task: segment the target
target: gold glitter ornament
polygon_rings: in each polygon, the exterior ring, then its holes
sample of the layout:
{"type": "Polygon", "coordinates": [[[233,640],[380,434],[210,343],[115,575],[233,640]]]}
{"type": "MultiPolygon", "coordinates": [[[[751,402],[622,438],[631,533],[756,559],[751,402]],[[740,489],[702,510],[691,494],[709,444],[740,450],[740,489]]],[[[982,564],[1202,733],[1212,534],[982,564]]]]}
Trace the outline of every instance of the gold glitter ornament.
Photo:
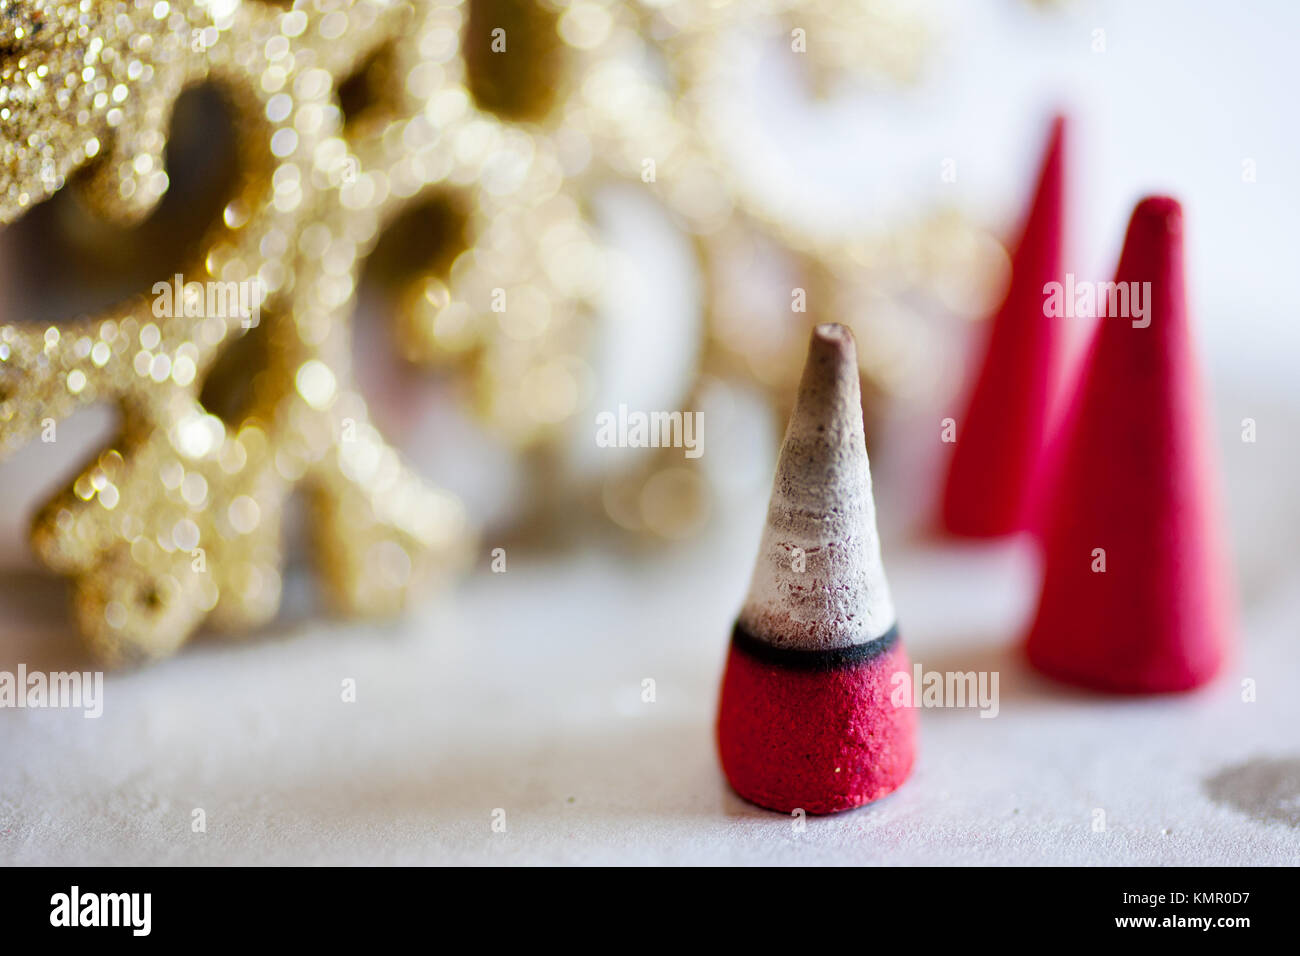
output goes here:
{"type": "MultiPolygon", "coordinates": [[[[531,449],[534,503],[524,520],[537,523],[546,511],[568,513],[596,505],[618,526],[660,538],[679,538],[702,526],[711,490],[702,477],[666,474],[671,457],[651,454],[629,471],[587,482],[558,472],[560,457],[550,453],[591,386],[586,347],[590,304],[599,287],[602,255],[575,204],[610,184],[634,183],[656,199],[694,243],[707,294],[696,362],[701,373],[759,382],[767,391],[778,424],[789,415],[782,406],[801,368],[795,361],[812,324],[845,320],[877,346],[861,350],[864,394],[877,409],[931,350],[904,301],[934,299],[933,289],[952,288],[953,277],[979,275],[988,264],[981,233],[956,216],[941,213],[899,230],[828,236],[794,222],[787,209],[745,180],[727,149],[734,118],[719,110],[717,91],[726,84],[743,85],[728,38],[739,31],[763,41],[801,42],[818,52],[805,58],[814,86],[824,89],[831,74],[906,83],[918,72],[924,27],[884,0],[657,0],[651,4],[592,0],[474,0],[460,29],[469,73],[462,75],[440,45],[435,58],[457,89],[448,101],[468,109],[483,101],[528,125],[510,133],[543,167],[561,170],[558,197],[570,210],[518,209],[512,220],[476,185],[462,197],[480,239],[448,269],[422,272],[406,291],[396,308],[401,353],[416,363],[467,371],[481,420],[520,449],[531,449]],[[814,299],[808,312],[792,317],[786,301],[765,334],[754,327],[754,312],[736,309],[753,277],[727,276],[725,263],[764,243],[789,260],[814,299]],[[545,236],[540,279],[489,313],[470,304],[502,288],[501,277],[532,278],[539,258],[522,237],[545,236]],[[861,290],[870,311],[841,307],[861,290]],[[935,249],[968,250],[937,261],[935,249]]],[[[966,280],[966,305],[981,301],[975,281],[966,280]]]]}
{"type": "MultiPolygon", "coordinates": [[[[529,150],[510,151],[508,132],[471,109],[454,70],[460,11],[437,4],[299,3],[292,9],[256,2],[9,3],[5,8],[0,93],[0,222],[9,223],[62,187],[75,170],[93,163],[88,193],[101,212],[129,222],[148,213],[168,186],[162,159],[172,104],[187,85],[213,81],[235,107],[244,178],[184,278],[186,295],[140,296],[102,314],[42,328],[17,323],[0,325],[0,452],[8,453],[86,403],[113,402],[122,409],[123,433],[36,518],[32,539],[42,561],[75,580],[77,619],[91,647],[110,664],[173,652],[205,620],[225,629],[245,629],[269,619],[278,608],[284,555],[280,517],[292,489],[302,486],[312,506],[312,549],[332,603],[345,612],[390,614],[431,571],[464,563],[472,541],[462,504],[412,473],[372,426],[350,376],[350,317],[359,265],[385,222],[431,184],[481,188],[512,215],[558,228],[573,210],[556,197],[560,178],[529,150]],[[408,71],[397,111],[344,134],[337,85],[383,44],[391,44],[408,71]],[[264,337],[265,366],[234,421],[215,416],[198,399],[206,376],[220,355],[245,336],[264,337]],[[251,292],[243,310],[202,308],[203,290],[216,282],[251,292]],[[494,180],[484,169],[489,156],[516,160],[494,180]]],[[[476,289],[487,281],[470,264],[457,275],[476,289]]],[[[541,267],[511,276],[524,283],[538,277],[541,267]]]]}
{"type": "MultiPolygon", "coordinates": [[[[705,291],[695,378],[680,406],[695,409],[702,382],[713,376],[762,385],[778,429],[785,420],[809,329],[820,322],[843,321],[870,344],[859,352],[869,427],[886,399],[898,395],[917,367],[933,368],[933,341],[920,330],[912,309],[928,300],[942,312],[978,312],[990,296],[981,279],[1003,252],[994,240],[958,216],[943,211],[895,229],[827,235],[791,214],[779,195],[764,193],[737,168],[728,140],[736,138],[736,116],[718,106],[723,88],[743,88],[753,80],[738,73],[744,59],[729,43],[739,32],[760,43],[785,43],[806,67],[815,94],[826,91],[831,77],[854,76],[874,82],[909,82],[918,74],[926,29],[888,0],[659,0],[640,4],[597,0],[541,0],[553,12],[564,49],[551,108],[535,118],[535,143],[549,142],[567,161],[572,189],[588,197],[607,184],[633,183],[646,190],[693,240],[705,291]],[[796,284],[807,291],[808,311],[792,315],[787,291],[755,304],[754,249],[764,246],[791,266],[796,284]],[[934,295],[956,283],[967,294],[959,304],[934,295]],[[750,268],[727,269],[736,260],[750,262],[750,268]]],[[[683,462],[679,452],[649,452],[631,469],[596,478],[594,483],[542,480],[538,485],[553,494],[550,510],[598,509],[617,526],[653,539],[680,539],[703,527],[712,493],[696,458],[683,462]]],[[[505,377],[488,381],[488,391],[508,397],[512,382],[505,377]]],[[[511,413],[526,419],[528,401],[511,413]]],[[[540,430],[516,438],[546,437],[540,430]]]]}
{"type": "MultiPolygon", "coordinates": [[[[924,223],[904,246],[883,235],[847,239],[810,235],[731,169],[723,150],[728,126],[704,95],[729,63],[719,34],[753,22],[822,39],[839,30],[824,68],[862,72],[855,36],[893,51],[877,72],[902,78],[914,71],[919,33],[886,3],[809,0],[607,3],[596,0],[445,0],[116,0],[0,0],[0,224],[12,223],[72,181],[95,214],[117,223],[138,223],[170,188],[164,161],[171,114],[182,91],[199,83],[217,88],[235,114],[239,176],[233,194],[183,271],[184,290],[160,313],[158,295],[142,295],[85,318],[0,325],[0,457],[88,403],[113,403],[121,409],[122,432],[38,517],[32,535],[40,558],[76,581],[77,618],[90,643],[110,662],[159,656],[174,649],[202,624],[239,631],[268,620],[278,608],[284,557],[280,514],[299,488],[310,506],[311,550],[328,601],[344,613],[392,613],[430,574],[464,564],[474,540],[462,504],[414,475],[373,426],[351,375],[351,317],[362,266],[382,236],[413,211],[443,201],[460,210],[454,254],[425,266],[393,296],[399,349],[410,359],[464,373],[481,420],[544,462],[590,390],[588,338],[604,264],[599,242],[583,215],[583,199],[608,182],[642,182],[645,160],[655,160],[658,180],[645,186],[696,243],[709,292],[699,363],[702,372],[754,377],[776,397],[788,384],[778,345],[726,336],[728,293],[718,264],[756,240],[772,244],[821,277],[904,295],[926,287],[935,273],[924,223]],[[190,309],[192,283],[200,301],[211,284],[248,291],[252,310],[190,309]]],[[[656,460],[623,487],[639,518],[620,522],[665,538],[691,533],[707,512],[708,487],[693,468],[656,460]]],[[[874,382],[887,366],[864,350],[864,375],[874,382]]],[[[568,487],[585,507],[603,496],[568,487]]]]}

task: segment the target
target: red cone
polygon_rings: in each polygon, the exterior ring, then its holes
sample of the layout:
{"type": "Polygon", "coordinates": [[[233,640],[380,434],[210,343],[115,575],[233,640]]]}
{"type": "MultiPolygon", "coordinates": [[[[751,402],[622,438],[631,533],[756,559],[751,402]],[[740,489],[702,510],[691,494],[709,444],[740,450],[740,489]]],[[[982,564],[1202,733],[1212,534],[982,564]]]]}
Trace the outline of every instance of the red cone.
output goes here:
{"type": "Polygon", "coordinates": [[[839,324],[815,328],[797,400],[782,447],[764,534],[750,590],[735,627],[723,682],[717,730],[722,765],[731,785],[741,796],[762,806],[786,812],[828,813],[858,806],[893,792],[907,777],[914,759],[915,715],[910,701],[896,702],[894,674],[910,672],[881,560],[864,434],[857,359],[852,334],[839,324]]]}
{"type": "Polygon", "coordinates": [[[993,319],[981,368],[965,415],[956,422],[956,440],[942,503],[942,523],[950,533],[974,537],[992,537],[1021,531],[1029,523],[1030,501],[1048,426],[1053,390],[1059,374],[1064,338],[1062,319],[1045,317],[1045,284],[1062,281],[1062,247],[1064,228],[1065,119],[1058,116],[1053,123],[1033,200],[1013,256],[1010,289],[993,319]]]}
{"type": "Polygon", "coordinates": [[[1181,691],[1204,684],[1219,670],[1232,636],[1227,560],[1218,531],[1216,493],[1185,300],[1181,208],[1172,198],[1147,198],[1132,215],[1115,283],[1150,283],[1140,300],[1129,296],[1128,317],[1117,316],[1108,296],[1097,295],[1098,330],[1083,366],[1078,391],[1067,417],[1044,536],[1045,582],[1027,650],[1033,664],[1049,675],[1094,689],[1130,693],[1181,691]],[[1145,315],[1139,318],[1134,303],[1145,301],[1145,315]]]}

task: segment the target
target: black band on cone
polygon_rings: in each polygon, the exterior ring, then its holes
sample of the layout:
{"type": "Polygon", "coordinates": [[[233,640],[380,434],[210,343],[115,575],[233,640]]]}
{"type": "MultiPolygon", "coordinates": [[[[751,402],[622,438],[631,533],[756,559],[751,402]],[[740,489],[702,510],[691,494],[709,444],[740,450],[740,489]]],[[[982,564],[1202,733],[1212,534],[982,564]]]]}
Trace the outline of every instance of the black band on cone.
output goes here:
{"type": "Polygon", "coordinates": [[[892,649],[898,640],[898,628],[896,622],[889,630],[879,637],[867,642],[846,647],[821,650],[810,650],[779,647],[757,638],[737,623],[733,629],[732,644],[739,650],[760,661],[796,670],[828,671],[864,663],[892,649]]]}

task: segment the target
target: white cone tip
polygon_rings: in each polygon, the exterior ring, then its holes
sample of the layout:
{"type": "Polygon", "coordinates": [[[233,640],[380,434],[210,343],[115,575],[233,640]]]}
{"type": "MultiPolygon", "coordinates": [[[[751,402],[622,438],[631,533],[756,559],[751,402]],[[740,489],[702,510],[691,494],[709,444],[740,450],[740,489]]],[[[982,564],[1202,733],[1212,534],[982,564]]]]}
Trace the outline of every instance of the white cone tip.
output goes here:
{"type": "Polygon", "coordinates": [[[882,565],[863,424],[856,348],[851,332],[840,324],[815,327],[797,399],[781,449],[764,533],[749,593],[738,621],[752,636],[776,646],[804,650],[833,650],[870,642],[894,628],[895,613],[882,565]]]}

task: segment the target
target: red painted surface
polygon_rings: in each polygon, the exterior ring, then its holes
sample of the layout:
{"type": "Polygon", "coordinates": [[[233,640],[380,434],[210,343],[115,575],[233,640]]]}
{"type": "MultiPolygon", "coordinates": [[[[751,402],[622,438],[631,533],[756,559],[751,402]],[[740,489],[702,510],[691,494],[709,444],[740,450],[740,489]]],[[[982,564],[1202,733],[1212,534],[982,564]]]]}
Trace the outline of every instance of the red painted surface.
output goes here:
{"type": "Polygon", "coordinates": [[[1219,669],[1232,642],[1232,604],[1227,557],[1219,527],[1218,495],[1185,300],[1181,209],[1176,201],[1164,197],[1144,199],[1132,216],[1115,281],[1151,283],[1147,328],[1136,328],[1128,317],[1101,318],[1066,419],[1043,540],[1046,579],[1026,650],[1033,664],[1048,675],[1090,688],[1112,692],[1143,693],[1188,690],[1209,681],[1219,669]],[[1105,572],[1096,571],[1096,548],[1104,551],[1105,572]]]}
{"type": "Polygon", "coordinates": [[[964,415],[956,419],[956,437],[941,506],[942,525],[951,534],[973,537],[1001,536],[1024,529],[1030,523],[1035,484],[1049,424],[1054,390],[1060,374],[1067,320],[1044,315],[1046,282],[1064,282],[1062,255],[1065,208],[1065,120],[1059,116],[1053,125],[1030,209],[1013,255],[1010,289],[991,322],[980,369],[964,415]]]}
{"type": "Polygon", "coordinates": [[[744,798],[763,807],[788,813],[800,807],[811,814],[825,814],[856,807],[885,796],[906,781],[914,761],[916,717],[909,695],[904,707],[891,704],[892,674],[909,671],[910,663],[900,641],[889,651],[868,661],[828,671],[797,670],[758,660],[732,645],[724,677],[717,731],[722,766],[734,790],[744,798]]]}

